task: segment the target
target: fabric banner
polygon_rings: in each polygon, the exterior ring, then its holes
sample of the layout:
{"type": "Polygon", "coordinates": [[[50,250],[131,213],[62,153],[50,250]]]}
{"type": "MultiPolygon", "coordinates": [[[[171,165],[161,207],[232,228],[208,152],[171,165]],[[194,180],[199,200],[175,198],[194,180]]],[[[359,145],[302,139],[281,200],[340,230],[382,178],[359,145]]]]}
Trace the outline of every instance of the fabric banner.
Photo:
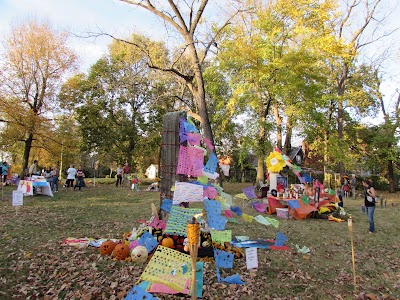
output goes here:
{"type": "Polygon", "coordinates": [[[175,187],[173,199],[173,204],[178,204],[182,202],[202,202],[203,200],[203,186],[201,185],[194,184],[183,182],[175,182],[175,187]]]}

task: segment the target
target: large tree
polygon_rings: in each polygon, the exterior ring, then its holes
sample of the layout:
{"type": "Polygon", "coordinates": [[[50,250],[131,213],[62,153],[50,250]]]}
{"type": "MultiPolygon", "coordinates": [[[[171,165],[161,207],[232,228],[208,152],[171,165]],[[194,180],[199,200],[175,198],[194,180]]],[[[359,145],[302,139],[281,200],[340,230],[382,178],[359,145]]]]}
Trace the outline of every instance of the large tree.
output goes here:
{"type": "Polygon", "coordinates": [[[109,53],[99,60],[92,66],[88,75],[79,74],[69,79],[63,87],[59,96],[65,108],[70,108],[72,112],[76,112],[76,118],[80,126],[80,132],[83,138],[83,149],[97,153],[112,163],[122,162],[126,161],[130,164],[148,164],[157,162],[160,137],[159,133],[163,114],[173,107],[173,99],[172,95],[173,85],[169,79],[148,67],[147,62],[149,56],[152,60],[167,61],[167,52],[164,45],[139,35],[132,35],[128,40],[129,42],[142,45],[146,53],[125,43],[115,40],[110,44],[109,53]]]}
{"type": "MultiPolygon", "coordinates": [[[[265,3],[261,1],[250,1],[255,9],[250,13],[245,13],[238,23],[229,31],[230,35],[222,45],[219,55],[220,65],[230,79],[234,93],[228,106],[233,114],[251,113],[251,127],[257,126],[252,140],[257,141],[255,148],[258,158],[257,181],[264,180],[264,160],[267,153],[267,141],[273,124],[277,132],[276,145],[282,150],[283,113],[289,117],[289,127],[294,125],[295,115],[305,106],[304,102],[315,100],[319,82],[319,67],[318,63],[321,58],[316,50],[319,43],[326,42],[329,31],[323,30],[329,20],[333,8],[328,1],[324,2],[309,0],[303,0],[294,4],[290,1],[277,1],[265,3]],[[273,108],[275,121],[269,115],[273,108]]],[[[289,145],[290,141],[285,142],[289,145]]]]}
{"type": "Polygon", "coordinates": [[[144,1],[124,0],[120,1],[137,6],[150,12],[159,18],[177,34],[180,45],[176,49],[179,54],[173,56],[177,59],[170,62],[172,63],[166,67],[150,61],[149,63],[150,67],[169,73],[185,84],[190,91],[195,101],[198,116],[204,132],[204,136],[214,142],[214,137],[209,118],[209,114],[206,99],[205,87],[203,73],[204,63],[210,48],[216,45],[218,37],[221,31],[220,29],[226,26],[229,22],[230,17],[221,25],[212,32],[200,32],[199,28],[205,21],[205,11],[208,4],[208,0],[177,1],[169,0],[165,3],[160,3],[163,1],[149,0],[144,1]],[[189,60],[190,64],[189,68],[181,69],[177,63],[182,56],[189,60]]]}
{"type": "MultiPolygon", "coordinates": [[[[365,100],[360,104],[360,97],[348,97],[363,89],[363,84],[359,85],[357,92],[357,87],[351,84],[354,75],[361,72],[364,67],[359,65],[360,57],[360,53],[364,47],[378,40],[387,35],[387,33],[379,34],[379,27],[383,25],[384,16],[379,15],[379,7],[383,5],[384,0],[346,0],[342,6],[344,9],[340,16],[334,24],[334,28],[336,43],[332,49],[338,48],[339,50],[332,51],[328,49],[326,53],[328,66],[330,70],[331,82],[333,89],[329,92],[336,96],[331,98],[331,107],[336,120],[336,126],[333,132],[337,133],[337,143],[339,148],[348,148],[345,137],[345,132],[346,116],[351,108],[357,109],[365,105],[365,100]]],[[[337,158],[338,169],[341,175],[344,175],[346,168],[343,159],[337,158]]],[[[325,144],[328,145],[331,133],[326,134],[325,140],[325,144]]],[[[368,99],[367,92],[364,97],[368,99]]]]}
{"type": "Polygon", "coordinates": [[[24,147],[22,166],[22,172],[27,168],[31,150],[37,139],[46,137],[45,128],[51,128],[49,113],[57,106],[55,95],[64,75],[75,66],[76,55],[67,45],[67,37],[65,33],[56,31],[48,22],[41,22],[35,18],[24,23],[13,25],[11,31],[4,44],[5,48],[0,67],[0,91],[2,95],[0,109],[1,121],[6,124],[5,129],[2,134],[6,135],[9,142],[23,141],[24,147]]]}

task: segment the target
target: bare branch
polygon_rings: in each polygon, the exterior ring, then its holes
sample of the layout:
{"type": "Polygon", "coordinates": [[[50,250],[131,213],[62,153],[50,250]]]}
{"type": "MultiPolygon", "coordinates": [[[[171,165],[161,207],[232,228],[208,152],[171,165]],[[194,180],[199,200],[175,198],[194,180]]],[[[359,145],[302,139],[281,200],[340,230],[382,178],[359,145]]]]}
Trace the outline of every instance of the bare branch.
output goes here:
{"type": "Polygon", "coordinates": [[[188,30],[186,26],[182,17],[180,14],[176,16],[179,18],[179,15],[180,16],[180,20],[181,24],[185,27],[182,27],[169,15],[159,10],[148,0],[146,1],[147,5],[142,3],[142,1],[121,0],[119,0],[119,1],[138,6],[143,8],[151,12],[164,20],[168,23],[170,24],[177,29],[179,33],[183,35],[188,32],[188,30]]]}
{"type": "MultiPolygon", "coordinates": [[[[198,7],[197,13],[194,20],[193,21],[190,25],[189,35],[193,36],[197,26],[204,11],[206,4],[207,6],[208,0],[202,0],[202,1],[199,8],[198,7]]],[[[170,2],[172,2],[171,0],[170,2]]]]}
{"type": "Polygon", "coordinates": [[[339,28],[339,38],[343,37],[342,36],[343,31],[344,27],[346,24],[351,15],[352,11],[360,2],[360,0],[353,0],[352,4],[347,6],[347,9],[346,14],[344,18],[340,23],[339,28]]]}
{"type": "Polygon", "coordinates": [[[371,41],[360,44],[359,45],[357,41],[357,45],[356,48],[359,49],[367,45],[371,44],[380,40],[391,35],[395,32],[399,30],[399,28],[396,28],[389,32],[384,34],[383,35],[378,37],[378,38],[371,40],[371,41]]]}
{"type": "Polygon", "coordinates": [[[352,41],[350,42],[355,43],[356,43],[360,36],[368,25],[372,19],[375,13],[375,11],[378,5],[381,1],[382,0],[376,0],[372,7],[372,10],[370,10],[370,5],[368,1],[365,2],[367,13],[364,20],[364,24],[358,30],[353,37],[352,41]]]}

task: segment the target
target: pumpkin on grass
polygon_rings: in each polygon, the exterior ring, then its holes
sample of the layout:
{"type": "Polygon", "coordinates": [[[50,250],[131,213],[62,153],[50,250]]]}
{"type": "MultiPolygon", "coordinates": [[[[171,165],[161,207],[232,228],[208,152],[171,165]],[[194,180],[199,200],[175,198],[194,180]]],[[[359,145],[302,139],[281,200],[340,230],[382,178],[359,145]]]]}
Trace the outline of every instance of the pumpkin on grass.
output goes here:
{"type": "Polygon", "coordinates": [[[125,260],[129,255],[129,246],[125,244],[119,244],[117,245],[116,245],[114,250],[113,253],[114,258],[118,259],[119,260],[125,260]]]}
{"type": "Polygon", "coordinates": [[[132,248],[131,254],[131,258],[133,262],[144,262],[146,261],[148,257],[148,253],[147,249],[143,246],[138,246],[133,249],[132,248]]]}
{"type": "Polygon", "coordinates": [[[100,247],[100,253],[103,255],[111,255],[111,254],[116,246],[117,244],[111,240],[106,240],[108,241],[103,242],[100,247]]]}

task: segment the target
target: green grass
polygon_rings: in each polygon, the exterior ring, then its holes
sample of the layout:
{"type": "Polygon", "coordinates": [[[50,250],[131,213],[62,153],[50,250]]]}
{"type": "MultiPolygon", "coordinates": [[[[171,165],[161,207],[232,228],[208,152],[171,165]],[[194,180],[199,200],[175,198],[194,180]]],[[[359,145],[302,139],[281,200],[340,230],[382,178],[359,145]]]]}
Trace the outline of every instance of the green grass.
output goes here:
{"type": "MultiPolygon", "coordinates": [[[[123,233],[138,225],[137,219],[148,219],[151,213],[151,203],[159,205],[159,192],[135,192],[128,189],[115,188],[110,180],[96,181],[96,188],[91,185],[81,191],[67,192],[63,189],[52,198],[43,196],[24,197],[24,206],[18,209],[11,206],[11,194],[15,187],[4,187],[0,206],[0,299],[121,299],[135,284],[144,269],[144,265],[115,261],[99,254],[98,249],[92,248],[79,249],[60,245],[66,237],[122,238],[123,233]]],[[[354,299],[354,292],[350,238],[347,223],[336,223],[323,220],[309,219],[301,221],[280,219],[279,230],[289,238],[290,251],[258,250],[259,267],[257,271],[247,271],[244,258],[235,260],[233,269],[224,271],[223,276],[239,273],[246,285],[232,285],[218,284],[213,263],[206,263],[203,293],[205,299],[354,299]],[[310,255],[298,254],[294,244],[310,247],[310,255]]],[[[354,219],[354,239],[357,280],[357,293],[361,298],[400,299],[400,225],[399,221],[400,205],[399,194],[382,194],[387,201],[387,208],[377,208],[375,215],[377,234],[368,234],[367,217],[361,213],[362,200],[345,200],[345,207],[354,219]]],[[[247,235],[253,239],[260,238],[267,239],[276,237],[277,229],[254,222],[249,223],[237,224],[228,223],[227,229],[232,229],[234,235],[247,235]]],[[[240,193],[242,187],[249,184],[233,184],[225,183],[225,191],[231,194],[240,193]]],[[[243,212],[255,216],[259,213],[250,208],[245,208],[243,212]]],[[[161,299],[188,298],[175,296],[156,295],[161,299]]]]}

